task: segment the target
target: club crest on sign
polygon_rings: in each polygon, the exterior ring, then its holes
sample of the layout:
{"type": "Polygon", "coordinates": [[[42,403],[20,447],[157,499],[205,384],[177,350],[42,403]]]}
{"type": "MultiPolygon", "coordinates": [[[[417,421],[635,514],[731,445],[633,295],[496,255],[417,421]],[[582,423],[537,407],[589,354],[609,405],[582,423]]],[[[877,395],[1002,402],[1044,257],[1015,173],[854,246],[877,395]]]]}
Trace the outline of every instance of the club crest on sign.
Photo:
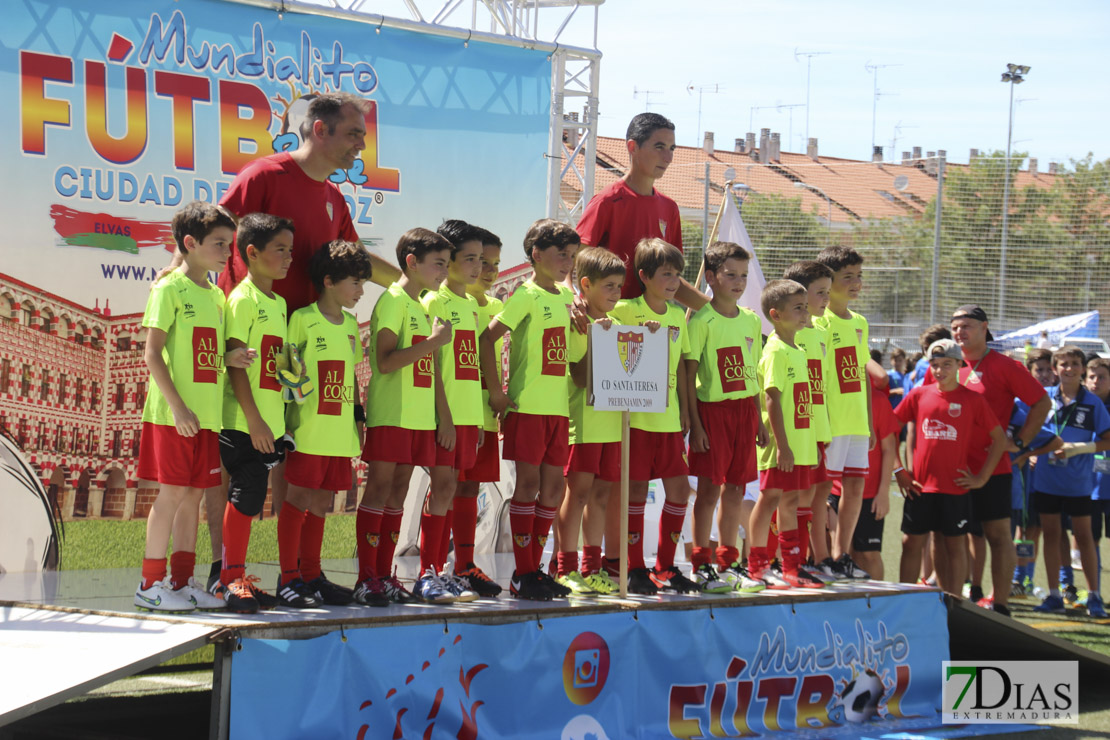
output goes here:
{"type": "Polygon", "coordinates": [[[617,350],[622,366],[628,375],[633,375],[642,357],[644,336],[640,333],[631,332],[618,332],[617,339],[617,350]]]}
{"type": "Polygon", "coordinates": [[[950,403],[948,411],[949,415],[954,418],[958,418],[961,414],[962,410],[962,405],[959,403],[950,403]]]}

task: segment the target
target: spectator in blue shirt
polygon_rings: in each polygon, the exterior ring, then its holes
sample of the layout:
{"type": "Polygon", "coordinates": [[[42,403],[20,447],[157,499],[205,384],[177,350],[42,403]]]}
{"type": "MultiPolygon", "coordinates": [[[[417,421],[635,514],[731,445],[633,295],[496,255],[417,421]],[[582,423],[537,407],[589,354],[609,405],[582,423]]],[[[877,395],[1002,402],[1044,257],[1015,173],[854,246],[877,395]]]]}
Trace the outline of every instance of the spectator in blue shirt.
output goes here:
{"type": "MultiPolygon", "coordinates": [[[[1110,533],[1110,459],[1105,452],[1097,452],[1093,463],[1095,478],[1092,494],[1095,509],[1092,513],[1092,530],[1099,567],[1101,573],[1101,554],[1098,546],[1105,526],[1110,533]]],[[[1087,362],[1086,389],[1099,398],[1110,413],[1110,358],[1095,357],[1087,362]]]]}

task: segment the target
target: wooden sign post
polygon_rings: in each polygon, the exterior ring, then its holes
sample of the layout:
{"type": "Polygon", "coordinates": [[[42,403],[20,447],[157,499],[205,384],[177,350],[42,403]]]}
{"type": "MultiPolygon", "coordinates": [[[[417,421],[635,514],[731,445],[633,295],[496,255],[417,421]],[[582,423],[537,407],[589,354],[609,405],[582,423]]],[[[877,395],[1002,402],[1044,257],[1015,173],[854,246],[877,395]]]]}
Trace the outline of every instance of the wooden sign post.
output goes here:
{"type": "Polygon", "coordinates": [[[662,413],[666,410],[669,394],[669,344],[665,328],[654,332],[645,327],[612,325],[607,329],[595,322],[589,332],[590,359],[587,382],[588,402],[595,410],[622,411],[620,510],[621,521],[619,591],[621,598],[627,597],[628,565],[627,557],[628,535],[630,418],[631,411],[639,413],[662,413]]]}

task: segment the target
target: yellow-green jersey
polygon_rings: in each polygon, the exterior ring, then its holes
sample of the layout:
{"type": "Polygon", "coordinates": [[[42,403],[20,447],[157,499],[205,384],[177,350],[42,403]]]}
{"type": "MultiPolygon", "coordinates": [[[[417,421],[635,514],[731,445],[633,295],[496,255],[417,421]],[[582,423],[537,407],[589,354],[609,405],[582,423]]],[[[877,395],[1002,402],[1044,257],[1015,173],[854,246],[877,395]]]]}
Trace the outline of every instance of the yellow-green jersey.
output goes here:
{"type": "Polygon", "coordinates": [[[351,457],[359,453],[359,441],[353,409],[358,402],[357,384],[355,369],[363,356],[357,321],[353,315],[344,311],[343,324],[334,324],[320,312],[316,303],[294,312],[289,322],[288,341],[300,348],[307,375],[316,388],[302,404],[288,403],[286,425],[294,440],[298,452],[320,456],[351,457]]]}
{"type": "MultiPolygon", "coordinates": [[[[782,341],[776,334],[772,334],[765,345],[759,365],[759,370],[764,393],[771,389],[777,389],[780,393],[781,408],[787,443],[793,455],[795,465],[817,465],[816,437],[812,416],[811,393],[805,352],[782,341]]],[[[765,402],[761,415],[769,434],[769,443],[759,450],[758,467],[761,471],[777,467],[777,442],[765,402]]]]}
{"type": "Polygon", "coordinates": [[[730,318],[722,315],[709,302],[691,317],[688,326],[690,351],[689,358],[699,362],[696,382],[697,400],[704,402],[716,402],[750,397],[758,393],[757,367],[762,351],[761,322],[758,316],[750,309],[739,307],[737,316],[730,318]]]}
{"type": "MultiPolygon", "coordinates": [[[[196,415],[200,428],[220,432],[223,423],[222,412],[224,373],[224,293],[210,282],[203,288],[179,270],[174,270],[152,286],[142,321],[144,327],[158,329],[166,333],[166,341],[162,353],[175,389],[187,407],[196,415]]],[[[175,427],[174,416],[162,392],[151,378],[142,416],[142,422],[175,427]]]]}
{"type": "Polygon", "coordinates": [[[827,337],[823,329],[808,327],[799,330],[795,337],[795,344],[805,352],[810,385],[814,427],[817,441],[823,443],[831,442],[831,430],[826,400],[825,370],[827,337]]]}
{"type": "Polygon", "coordinates": [[[677,371],[679,363],[690,355],[690,346],[685,316],[683,310],[669,303],[662,314],[657,313],[648,306],[644,296],[632,299],[621,300],[610,314],[616,323],[622,325],[644,325],[650,321],[658,321],[661,325],[660,331],[667,332],[669,356],[669,391],[666,412],[659,413],[631,412],[630,417],[630,427],[645,431],[661,433],[681,432],[681,417],[677,389],[677,371]]]}
{"type": "Polygon", "coordinates": [[[826,307],[825,315],[814,320],[814,325],[826,331],[827,343],[825,373],[826,381],[826,401],[832,436],[858,435],[869,436],[871,432],[867,412],[869,390],[865,368],[869,355],[868,349],[869,335],[868,321],[861,315],[849,310],[850,318],[843,320],[826,307]]]}
{"type": "MultiPolygon", "coordinates": [[[[622,434],[620,411],[597,411],[587,403],[588,395],[587,389],[578,387],[568,376],[570,414],[569,419],[569,444],[582,444],[620,442],[622,434]]],[[[573,331],[569,335],[571,353],[580,357],[585,357],[589,335],[573,331]]]]}
{"type": "MultiPolygon", "coordinates": [[[[248,380],[252,397],[261,417],[276,439],[285,434],[285,406],[282,396],[282,387],[276,377],[276,359],[282,351],[286,339],[288,318],[285,299],[278,295],[268,296],[253,283],[248,276],[235,287],[227,298],[224,329],[226,340],[238,340],[257,352],[257,359],[245,370],[248,380]]],[[[248,423],[242,408],[235,396],[231,382],[225,384],[223,407],[223,428],[249,433],[248,423]]]]}
{"type": "Polygon", "coordinates": [[[508,397],[517,405],[516,411],[527,414],[569,417],[569,408],[567,388],[568,362],[577,361],[582,356],[569,354],[570,309],[574,299],[573,293],[564,285],[558,285],[555,293],[549,292],[529,280],[519,286],[505,303],[502,310],[495,318],[511,330],[508,397]]]}
{"type": "Polygon", "coordinates": [[[436,428],[435,413],[434,362],[431,354],[425,355],[415,362],[389,373],[380,372],[376,338],[381,331],[388,330],[397,337],[396,350],[403,350],[427,339],[431,333],[431,325],[427,314],[421,303],[409,296],[398,283],[393,283],[380,297],[373,310],[370,322],[370,335],[369,358],[371,373],[367,396],[367,427],[391,426],[414,430],[428,430],[436,428]]]}
{"type": "MultiPolygon", "coordinates": [[[[500,299],[486,295],[486,305],[478,305],[478,327],[477,331],[479,338],[489,325],[493,318],[503,310],[504,303],[500,299]]],[[[486,432],[498,432],[498,421],[489,405],[489,394],[483,378],[481,399],[483,410],[483,427],[486,432]]],[[[499,375],[503,372],[502,363],[504,337],[500,337],[495,344],[496,365],[499,375]]]]}
{"type": "Polygon", "coordinates": [[[469,295],[459,296],[449,289],[445,283],[435,292],[429,292],[423,296],[422,303],[430,319],[438,316],[453,326],[452,341],[438,350],[439,364],[443,386],[454,424],[461,426],[482,426],[484,422],[482,407],[482,387],[477,345],[478,329],[478,302],[469,295]]]}

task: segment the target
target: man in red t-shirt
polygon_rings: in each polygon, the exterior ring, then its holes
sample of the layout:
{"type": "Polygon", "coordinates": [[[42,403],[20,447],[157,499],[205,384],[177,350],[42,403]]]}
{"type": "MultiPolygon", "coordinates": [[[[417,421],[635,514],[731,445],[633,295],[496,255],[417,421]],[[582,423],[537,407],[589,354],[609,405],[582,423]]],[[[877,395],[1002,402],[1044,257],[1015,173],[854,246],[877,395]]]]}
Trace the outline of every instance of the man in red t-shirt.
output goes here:
{"type": "Polygon", "coordinates": [[[913,389],[894,410],[895,417],[902,423],[913,423],[915,432],[912,478],[902,471],[898,475],[906,500],[903,511],[903,549],[900,565],[900,580],[911,583],[917,580],[924,541],[930,532],[941,534],[946,558],[934,558],[940,587],[951,594],[959,594],[966,567],[964,539],[971,517],[970,491],[981,489],[991,476],[1009,445],[1005,434],[984,397],[962,386],[959,381],[959,370],[963,357],[959,348],[953,340],[942,339],[932,344],[927,351],[933,383],[913,389]],[[983,450],[983,441],[990,437],[989,449],[983,450]]]}
{"type": "MultiPolygon", "coordinates": [[[[584,246],[605,247],[619,256],[626,264],[627,274],[622,290],[622,298],[635,298],[642,294],[643,289],[633,266],[633,258],[636,246],[643,238],[660,238],[682,250],[683,245],[679,210],[675,201],[654,189],[655,181],[664,175],[673,158],[675,146],[675,125],[661,114],[643,113],[634,117],[627,128],[626,141],[630,164],[627,175],[591,199],[576,227],[584,246]]],[[[695,311],[709,301],[706,296],[682,278],[676,300],[695,311]]]]}

